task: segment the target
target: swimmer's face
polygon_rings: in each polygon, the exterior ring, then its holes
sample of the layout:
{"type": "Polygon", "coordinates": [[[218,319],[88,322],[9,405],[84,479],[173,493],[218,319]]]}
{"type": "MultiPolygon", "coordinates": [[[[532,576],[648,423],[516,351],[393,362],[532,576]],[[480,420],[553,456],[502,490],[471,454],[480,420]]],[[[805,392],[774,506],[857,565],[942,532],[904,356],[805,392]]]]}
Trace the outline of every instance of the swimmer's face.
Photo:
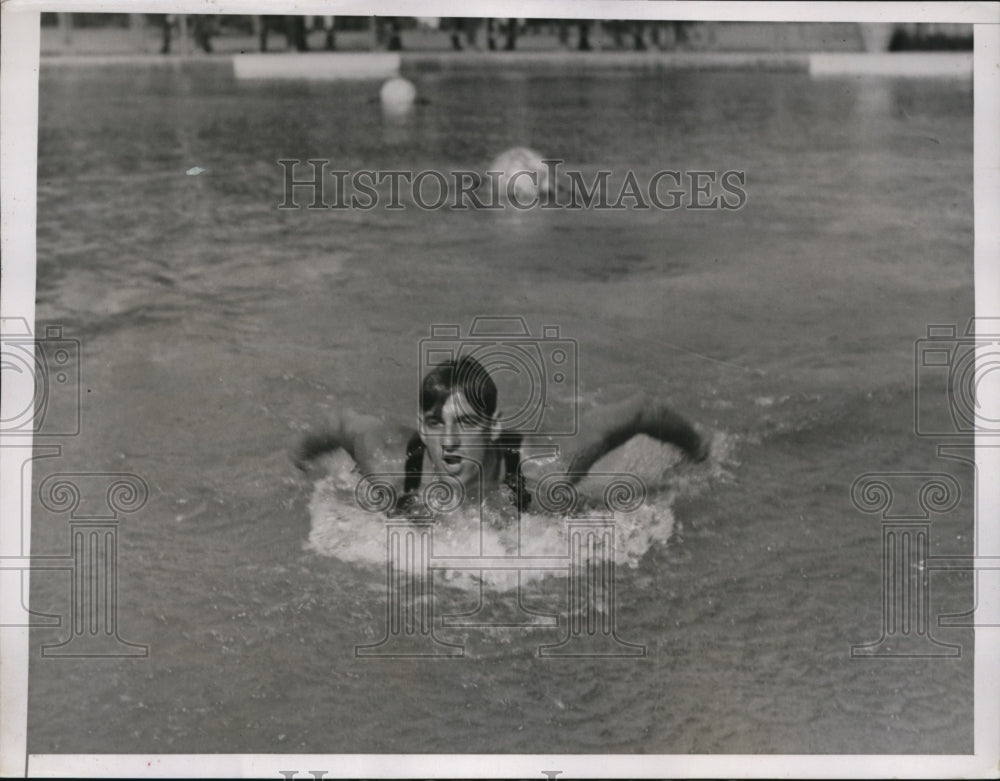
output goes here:
{"type": "Polygon", "coordinates": [[[484,420],[468,402],[462,391],[456,391],[449,396],[439,410],[434,409],[424,413],[420,420],[420,432],[436,472],[460,480],[465,486],[472,486],[486,473],[487,463],[499,432],[499,412],[490,420],[484,420]]]}

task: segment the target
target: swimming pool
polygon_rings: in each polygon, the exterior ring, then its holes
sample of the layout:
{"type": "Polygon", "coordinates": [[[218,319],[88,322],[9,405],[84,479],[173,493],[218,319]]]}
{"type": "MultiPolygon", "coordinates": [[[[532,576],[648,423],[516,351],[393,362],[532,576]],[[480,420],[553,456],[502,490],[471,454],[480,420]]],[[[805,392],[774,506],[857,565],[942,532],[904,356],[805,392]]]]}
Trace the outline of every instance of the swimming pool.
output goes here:
{"type": "MultiPolygon", "coordinates": [[[[30,752],[961,753],[972,749],[972,632],[935,628],[940,640],[962,645],[960,659],[852,660],[850,646],[879,639],[882,613],[880,520],[851,505],[850,485],[866,471],[928,471],[952,474],[964,490],[959,507],[932,522],[932,553],[969,554],[972,548],[972,469],[940,458],[913,430],[914,344],[932,323],[964,323],[972,314],[972,85],[882,78],[812,80],[803,73],[574,71],[411,74],[424,101],[403,121],[382,120],[375,83],[236,82],[225,68],[206,62],[175,67],[42,69],[39,122],[38,322],[58,323],[82,344],[83,432],[65,445],[59,471],[134,471],[150,484],[150,502],[120,529],[120,629],[123,639],[149,644],[149,660],[31,660],[28,748],[30,752]],[[411,420],[421,341],[435,324],[468,324],[478,315],[520,315],[533,329],[552,323],[579,347],[578,401],[586,408],[641,386],[717,432],[725,445],[705,472],[676,473],[636,446],[614,463],[660,482],[671,527],[618,573],[618,631],[648,649],[645,658],[551,660],[536,656],[538,643],[557,641],[558,628],[461,630],[468,656],[457,660],[357,659],[353,647],[377,639],[384,627],[382,568],[309,545],[324,508],[286,456],[297,435],[327,405],[347,405],[411,420]],[[278,210],[284,188],[278,159],[324,158],[343,170],[480,170],[499,150],[526,144],[583,172],[745,171],[747,203],[739,210],[278,210]]],[[[956,614],[972,605],[971,578],[959,572],[933,575],[933,610],[956,614]]],[[[62,551],[66,520],[35,508],[32,552],[62,551]]],[[[67,581],[33,577],[32,608],[60,613],[67,581]]],[[[537,605],[557,605],[562,584],[554,580],[531,594],[537,605]]],[[[57,640],[59,630],[37,630],[33,644],[57,640]]]]}

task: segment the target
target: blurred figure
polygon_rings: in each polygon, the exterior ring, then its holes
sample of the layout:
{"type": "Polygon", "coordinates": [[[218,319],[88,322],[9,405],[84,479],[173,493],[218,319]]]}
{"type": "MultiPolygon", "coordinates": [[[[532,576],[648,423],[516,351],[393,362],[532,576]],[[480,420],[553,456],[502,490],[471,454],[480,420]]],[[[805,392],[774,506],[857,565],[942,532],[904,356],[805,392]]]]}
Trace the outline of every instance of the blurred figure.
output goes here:
{"type": "Polygon", "coordinates": [[[463,20],[463,28],[465,31],[467,45],[478,50],[478,32],[480,24],[480,20],[477,18],[467,18],[463,20]]]}
{"type": "Polygon", "coordinates": [[[390,51],[401,51],[403,48],[401,36],[401,26],[398,17],[391,17],[389,21],[390,27],[390,33],[387,48],[390,51]]]}
{"type": "Polygon", "coordinates": [[[217,34],[217,17],[209,15],[195,15],[193,25],[193,36],[196,42],[207,54],[213,52],[211,41],[212,36],[217,34]]]}
{"type": "Polygon", "coordinates": [[[610,31],[612,38],[614,49],[620,49],[624,48],[623,37],[623,22],[616,20],[610,20],[604,23],[605,29],[610,31]]]}
{"type": "Polygon", "coordinates": [[[469,38],[468,29],[471,25],[469,23],[471,20],[464,18],[454,18],[450,20],[450,39],[453,50],[460,51],[464,49],[461,32],[465,31],[468,42],[471,46],[475,40],[469,38]]]}
{"type": "MultiPolygon", "coordinates": [[[[169,54],[171,49],[174,25],[178,28],[177,36],[181,42],[181,54],[189,53],[186,43],[188,18],[184,15],[167,14],[162,16],[162,37],[161,54],[169,54]]],[[[212,52],[211,38],[218,33],[218,21],[215,15],[193,15],[192,23],[192,36],[197,45],[208,54],[212,52]]]]}
{"type": "Polygon", "coordinates": [[[647,49],[644,39],[644,22],[640,21],[635,21],[632,26],[633,40],[633,48],[637,51],[643,51],[647,49]]]}
{"type": "Polygon", "coordinates": [[[924,23],[899,24],[895,27],[888,46],[889,52],[906,51],[972,50],[973,46],[971,34],[960,25],[924,23]]]}
{"type": "Polygon", "coordinates": [[[285,24],[286,36],[289,48],[301,52],[309,51],[306,27],[306,20],[304,16],[285,16],[285,24]]]}
{"type": "Polygon", "coordinates": [[[449,37],[453,51],[460,51],[464,48],[460,37],[461,19],[459,18],[454,18],[446,20],[447,29],[448,27],[450,33],[449,37]]]}
{"type": "Polygon", "coordinates": [[[257,15],[252,17],[253,28],[258,39],[260,52],[267,52],[268,35],[272,20],[277,17],[266,15],[257,15]]]}
{"type": "Polygon", "coordinates": [[[689,42],[688,31],[691,23],[686,21],[673,21],[675,43],[678,48],[684,48],[689,42]]]}
{"type": "Polygon", "coordinates": [[[508,18],[506,26],[506,42],[504,48],[505,51],[515,51],[518,32],[518,20],[514,18],[508,18]]]}
{"type": "Polygon", "coordinates": [[[309,50],[306,34],[306,19],[302,16],[289,16],[262,15],[252,17],[254,28],[259,40],[259,50],[265,53],[268,49],[268,40],[270,31],[274,28],[283,33],[286,39],[288,49],[304,52],[309,50]]]}
{"type": "Polygon", "coordinates": [[[336,49],[335,34],[335,16],[321,16],[316,18],[318,18],[324,31],[324,49],[328,51],[333,51],[336,49]]]}
{"type": "Polygon", "coordinates": [[[580,21],[578,26],[579,34],[579,39],[577,47],[579,51],[591,51],[592,47],[589,40],[591,22],[587,20],[580,21]]]}
{"type": "Polygon", "coordinates": [[[169,54],[171,46],[172,28],[175,22],[175,17],[171,14],[165,14],[160,17],[162,28],[162,42],[160,54],[169,54]]]}
{"type": "Polygon", "coordinates": [[[558,40],[561,47],[565,49],[569,49],[569,28],[568,23],[564,20],[559,20],[557,24],[558,26],[558,40]]]}
{"type": "Polygon", "coordinates": [[[650,43],[658,49],[662,49],[660,34],[660,23],[656,22],[652,22],[650,25],[650,43]]]}

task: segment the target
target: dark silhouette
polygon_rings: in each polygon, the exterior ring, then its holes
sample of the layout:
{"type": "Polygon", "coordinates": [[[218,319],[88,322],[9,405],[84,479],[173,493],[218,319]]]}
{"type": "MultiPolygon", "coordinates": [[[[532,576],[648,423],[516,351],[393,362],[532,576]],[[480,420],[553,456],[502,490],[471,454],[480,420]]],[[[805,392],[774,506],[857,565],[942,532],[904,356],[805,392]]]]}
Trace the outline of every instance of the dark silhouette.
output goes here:
{"type": "Polygon", "coordinates": [[[325,33],[324,46],[325,50],[330,51],[336,50],[335,29],[336,19],[332,16],[325,16],[323,19],[323,25],[325,33]]]}
{"type": "Polygon", "coordinates": [[[506,42],[504,48],[505,51],[511,51],[515,50],[518,31],[518,20],[510,17],[507,21],[506,30],[506,42]]]}
{"type": "Polygon", "coordinates": [[[212,36],[218,34],[217,25],[217,21],[214,16],[202,15],[195,15],[193,23],[193,36],[196,43],[207,53],[213,52],[211,41],[212,36]]]}
{"type": "Polygon", "coordinates": [[[161,54],[169,54],[171,46],[172,29],[174,21],[173,15],[167,14],[159,15],[162,26],[162,37],[161,54]]]}
{"type": "Polygon", "coordinates": [[[268,42],[269,32],[274,29],[284,34],[288,48],[303,52],[309,50],[306,34],[305,18],[301,16],[287,16],[263,15],[258,17],[259,21],[259,47],[261,52],[266,52],[268,48],[268,42]]]}
{"type": "Polygon", "coordinates": [[[645,51],[647,47],[643,37],[644,29],[644,23],[640,21],[633,22],[633,46],[636,51],[645,51]]]}
{"type": "Polygon", "coordinates": [[[387,47],[388,51],[401,51],[403,47],[401,35],[401,25],[397,17],[392,17],[389,22],[390,26],[390,35],[387,47]]]}
{"type": "Polygon", "coordinates": [[[305,52],[309,50],[306,27],[305,17],[301,16],[286,16],[285,21],[286,37],[290,48],[294,48],[296,51],[305,52]]]}

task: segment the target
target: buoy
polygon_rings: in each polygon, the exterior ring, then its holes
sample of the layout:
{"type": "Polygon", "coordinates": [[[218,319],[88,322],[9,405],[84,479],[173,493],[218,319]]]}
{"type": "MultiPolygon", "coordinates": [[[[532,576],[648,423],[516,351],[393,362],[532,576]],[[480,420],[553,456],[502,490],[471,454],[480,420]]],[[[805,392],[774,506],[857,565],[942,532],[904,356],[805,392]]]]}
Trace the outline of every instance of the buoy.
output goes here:
{"type": "Polygon", "coordinates": [[[383,84],[380,90],[380,97],[383,111],[392,115],[399,115],[404,114],[411,110],[416,98],[417,90],[413,83],[404,78],[396,77],[388,80],[383,84]]]}
{"type": "Polygon", "coordinates": [[[499,186],[498,196],[500,200],[516,199],[520,204],[527,204],[544,193],[552,191],[553,185],[549,180],[549,169],[543,162],[543,157],[537,152],[522,145],[507,150],[495,157],[488,168],[488,172],[494,172],[489,180],[489,187],[499,171],[499,176],[496,180],[499,186]]]}

